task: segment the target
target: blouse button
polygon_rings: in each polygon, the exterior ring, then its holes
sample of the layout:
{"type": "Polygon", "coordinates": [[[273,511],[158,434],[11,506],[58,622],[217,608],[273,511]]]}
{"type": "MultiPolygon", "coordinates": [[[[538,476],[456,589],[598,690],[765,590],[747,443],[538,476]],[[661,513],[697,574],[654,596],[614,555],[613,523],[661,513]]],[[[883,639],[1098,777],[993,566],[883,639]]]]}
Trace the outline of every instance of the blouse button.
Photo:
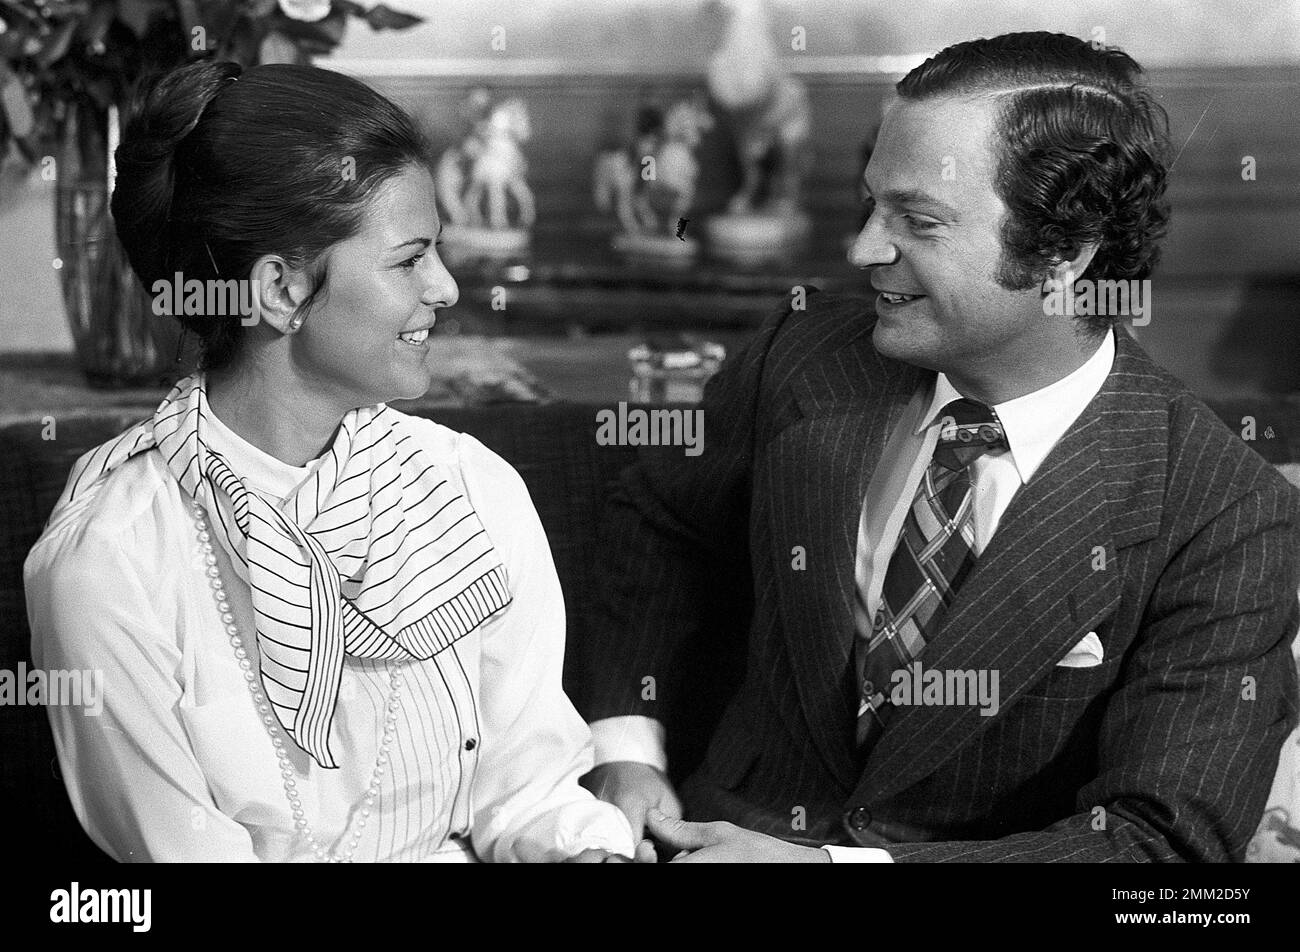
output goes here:
{"type": "Polygon", "coordinates": [[[470,738],[465,741],[464,747],[467,751],[471,751],[475,749],[477,745],[477,742],[475,738],[470,738]]]}

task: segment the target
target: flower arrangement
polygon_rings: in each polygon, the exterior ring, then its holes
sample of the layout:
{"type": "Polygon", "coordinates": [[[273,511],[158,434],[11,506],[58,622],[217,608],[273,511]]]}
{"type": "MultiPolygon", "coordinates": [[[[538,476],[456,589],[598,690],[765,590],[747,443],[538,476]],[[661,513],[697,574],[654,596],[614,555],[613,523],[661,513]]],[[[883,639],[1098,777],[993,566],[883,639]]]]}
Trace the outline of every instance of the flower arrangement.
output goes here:
{"type": "Polygon", "coordinates": [[[181,354],[174,327],[152,320],[147,300],[117,240],[108,206],[112,187],[111,156],[116,145],[119,112],[139,78],[207,55],[249,66],[270,62],[305,63],[339,45],[349,19],[363,19],[374,29],[404,29],[423,21],[380,4],[366,7],[352,0],[0,0],[0,167],[15,150],[29,168],[39,162],[42,179],[54,183],[55,259],[80,369],[91,384],[104,387],[153,386],[173,372],[181,354]]]}
{"type": "Polygon", "coordinates": [[[308,62],[311,56],[328,53],[339,45],[349,18],[365,20],[373,29],[405,29],[423,20],[380,4],[368,8],[350,0],[0,0],[0,159],[14,147],[30,163],[53,153],[70,120],[80,119],[81,136],[101,127],[110,108],[124,103],[134,82],[146,72],[169,69],[197,56],[212,55],[249,66],[264,62],[308,62]]]}

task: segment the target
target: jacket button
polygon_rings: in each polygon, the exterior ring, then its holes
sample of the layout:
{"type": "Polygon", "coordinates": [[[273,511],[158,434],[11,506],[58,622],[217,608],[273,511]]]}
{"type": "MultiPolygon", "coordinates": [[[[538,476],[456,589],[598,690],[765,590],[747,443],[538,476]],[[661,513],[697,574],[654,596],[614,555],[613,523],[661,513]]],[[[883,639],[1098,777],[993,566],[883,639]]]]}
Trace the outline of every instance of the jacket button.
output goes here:
{"type": "Polygon", "coordinates": [[[470,738],[465,741],[464,747],[467,751],[471,751],[475,749],[477,745],[477,742],[475,738],[470,738]]]}
{"type": "Polygon", "coordinates": [[[859,806],[852,809],[848,815],[848,823],[853,830],[860,831],[866,830],[869,826],[872,818],[870,811],[865,807],[859,806]]]}

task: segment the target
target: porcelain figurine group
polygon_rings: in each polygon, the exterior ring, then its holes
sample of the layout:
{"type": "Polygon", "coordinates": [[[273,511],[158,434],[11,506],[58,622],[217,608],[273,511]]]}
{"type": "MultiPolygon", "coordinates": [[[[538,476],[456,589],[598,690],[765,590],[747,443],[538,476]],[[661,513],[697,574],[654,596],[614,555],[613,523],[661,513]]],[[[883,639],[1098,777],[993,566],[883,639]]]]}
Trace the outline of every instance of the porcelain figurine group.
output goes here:
{"type": "MultiPolygon", "coordinates": [[[[630,258],[665,262],[693,260],[701,250],[701,234],[712,256],[740,264],[757,264],[787,255],[808,239],[809,218],[800,208],[800,191],[809,166],[809,102],[804,84],[784,71],[763,0],[725,0],[728,21],[724,38],[707,66],[708,98],[725,116],[740,169],[740,180],[724,211],[706,219],[692,214],[701,170],[696,150],[716,124],[703,92],[666,104],[644,102],[637,111],[633,134],[597,155],[592,178],[594,203],[614,221],[613,249],[630,258]]],[[[468,134],[440,157],[435,185],[445,221],[444,241],[453,253],[511,254],[527,248],[536,214],[533,195],[526,181],[527,165],[521,146],[531,136],[527,106],[515,97],[494,104],[488,91],[475,89],[465,104],[468,134]]]]}

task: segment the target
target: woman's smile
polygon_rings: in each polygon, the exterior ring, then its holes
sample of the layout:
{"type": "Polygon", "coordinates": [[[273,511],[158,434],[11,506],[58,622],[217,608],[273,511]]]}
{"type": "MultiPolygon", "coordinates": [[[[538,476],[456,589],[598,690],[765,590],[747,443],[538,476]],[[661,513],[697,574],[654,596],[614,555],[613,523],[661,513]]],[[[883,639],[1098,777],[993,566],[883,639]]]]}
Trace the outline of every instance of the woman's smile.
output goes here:
{"type": "Polygon", "coordinates": [[[425,351],[428,350],[427,340],[433,325],[416,330],[403,332],[398,335],[398,340],[410,346],[419,348],[425,351]]]}

